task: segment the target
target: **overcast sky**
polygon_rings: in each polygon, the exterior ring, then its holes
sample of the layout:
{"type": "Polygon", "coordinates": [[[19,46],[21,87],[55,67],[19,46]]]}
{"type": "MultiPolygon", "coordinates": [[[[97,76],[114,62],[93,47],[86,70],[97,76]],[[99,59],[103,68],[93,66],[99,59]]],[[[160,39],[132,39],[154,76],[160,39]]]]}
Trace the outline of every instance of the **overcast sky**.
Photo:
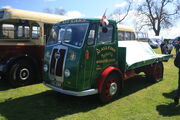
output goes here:
{"type": "MultiPolygon", "coordinates": [[[[67,16],[75,18],[78,17],[82,17],[91,18],[98,17],[102,16],[106,8],[107,10],[107,15],[111,14],[116,8],[122,8],[127,6],[128,4],[123,0],[0,0],[0,8],[10,7],[13,8],[27,10],[40,12],[44,12],[44,9],[47,8],[53,9],[56,8],[60,8],[65,9],[67,13],[66,14],[67,16]]],[[[180,37],[180,20],[178,20],[173,28],[166,30],[162,30],[161,35],[162,36],[163,36],[166,38],[174,38],[179,35],[180,37]]],[[[124,20],[123,24],[124,24],[131,27],[135,27],[134,21],[135,19],[134,12],[137,12],[135,11],[130,11],[130,13],[128,17],[124,20]]],[[[154,35],[155,34],[151,31],[148,31],[150,37],[154,35]]],[[[137,3],[139,3],[144,0],[133,0],[137,3]]]]}

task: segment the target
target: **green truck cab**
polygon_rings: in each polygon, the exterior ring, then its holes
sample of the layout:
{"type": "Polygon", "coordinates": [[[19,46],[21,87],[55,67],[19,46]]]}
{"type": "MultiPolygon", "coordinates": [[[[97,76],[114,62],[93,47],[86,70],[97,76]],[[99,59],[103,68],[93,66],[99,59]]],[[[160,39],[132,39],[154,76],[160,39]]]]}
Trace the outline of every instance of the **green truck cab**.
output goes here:
{"type": "Polygon", "coordinates": [[[147,43],[132,41],[118,41],[118,33],[117,24],[114,20],[109,20],[109,25],[103,26],[100,19],[70,19],[59,23],[54,25],[49,39],[45,48],[44,65],[44,69],[43,74],[44,84],[49,87],[58,92],[70,95],[77,96],[84,96],[88,95],[99,94],[100,99],[104,102],[108,102],[116,98],[122,90],[124,81],[125,80],[141,72],[145,72],[148,78],[153,81],[160,81],[163,77],[163,66],[162,61],[167,60],[173,56],[169,55],[164,55],[156,54],[147,43]]]}

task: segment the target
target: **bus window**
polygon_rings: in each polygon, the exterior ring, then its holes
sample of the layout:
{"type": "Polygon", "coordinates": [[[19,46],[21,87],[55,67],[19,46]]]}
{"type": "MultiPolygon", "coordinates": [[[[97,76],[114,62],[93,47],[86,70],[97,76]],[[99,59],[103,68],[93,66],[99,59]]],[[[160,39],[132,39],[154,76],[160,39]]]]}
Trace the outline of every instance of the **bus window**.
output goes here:
{"type": "Polygon", "coordinates": [[[33,25],[32,28],[32,39],[36,39],[40,37],[40,27],[37,25],[33,25]]]}
{"type": "Polygon", "coordinates": [[[30,38],[30,27],[28,26],[18,26],[17,37],[20,38],[30,38]]]}
{"type": "Polygon", "coordinates": [[[25,38],[29,38],[30,36],[30,27],[29,26],[25,26],[24,29],[24,36],[25,38]]]}
{"type": "Polygon", "coordinates": [[[131,34],[131,40],[135,40],[135,35],[132,31],[131,34]]]}
{"type": "Polygon", "coordinates": [[[0,38],[4,38],[9,39],[14,38],[14,36],[15,32],[14,34],[15,29],[14,25],[10,24],[2,24],[2,36],[1,34],[0,38]]]}
{"type": "Polygon", "coordinates": [[[17,34],[18,38],[21,37],[23,37],[23,26],[18,26],[18,33],[17,34]]]}
{"type": "Polygon", "coordinates": [[[124,32],[122,31],[118,31],[118,36],[119,40],[124,40],[124,32]]]}
{"type": "Polygon", "coordinates": [[[26,38],[30,38],[30,28],[29,26],[25,26],[17,24],[18,25],[14,24],[0,24],[0,30],[1,30],[0,34],[0,38],[3,39],[17,39],[26,38]]]}
{"type": "Polygon", "coordinates": [[[126,32],[125,35],[125,40],[131,40],[131,33],[130,32],[126,32]]]}

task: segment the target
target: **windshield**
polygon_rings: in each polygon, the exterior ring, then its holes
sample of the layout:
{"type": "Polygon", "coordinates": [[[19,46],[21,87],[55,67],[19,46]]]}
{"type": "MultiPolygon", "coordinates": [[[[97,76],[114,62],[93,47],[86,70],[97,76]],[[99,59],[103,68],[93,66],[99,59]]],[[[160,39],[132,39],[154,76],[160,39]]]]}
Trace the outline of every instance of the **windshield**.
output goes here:
{"type": "Polygon", "coordinates": [[[70,45],[78,47],[81,47],[83,43],[88,27],[89,24],[87,23],[76,23],[78,24],[74,24],[62,25],[59,31],[59,33],[58,42],[62,42],[64,44],[70,45]]]}

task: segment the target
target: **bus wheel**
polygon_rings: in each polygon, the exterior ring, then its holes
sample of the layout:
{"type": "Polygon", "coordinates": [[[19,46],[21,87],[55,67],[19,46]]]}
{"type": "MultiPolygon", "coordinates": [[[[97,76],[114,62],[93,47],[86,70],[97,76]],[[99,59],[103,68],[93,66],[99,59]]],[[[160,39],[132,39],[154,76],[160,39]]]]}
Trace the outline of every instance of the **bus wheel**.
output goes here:
{"type": "Polygon", "coordinates": [[[99,95],[100,100],[104,103],[108,103],[108,102],[112,101],[117,98],[119,94],[122,87],[121,86],[120,78],[119,78],[118,74],[115,73],[111,73],[106,79],[103,84],[101,93],[99,95]]]}
{"type": "Polygon", "coordinates": [[[162,62],[157,63],[153,64],[153,66],[148,67],[146,71],[145,70],[146,77],[147,79],[153,82],[158,82],[162,80],[163,79],[163,75],[164,69],[162,62]]]}
{"type": "Polygon", "coordinates": [[[8,77],[9,77],[8,79],[12,86],[15,87],[24,86],[32,83],[33,80],[35,75],[34,76],[34,72],[32,68],[32,65],[28,62],[24,60],[20,60],[16,62],[11,66],[8,77]]]}

